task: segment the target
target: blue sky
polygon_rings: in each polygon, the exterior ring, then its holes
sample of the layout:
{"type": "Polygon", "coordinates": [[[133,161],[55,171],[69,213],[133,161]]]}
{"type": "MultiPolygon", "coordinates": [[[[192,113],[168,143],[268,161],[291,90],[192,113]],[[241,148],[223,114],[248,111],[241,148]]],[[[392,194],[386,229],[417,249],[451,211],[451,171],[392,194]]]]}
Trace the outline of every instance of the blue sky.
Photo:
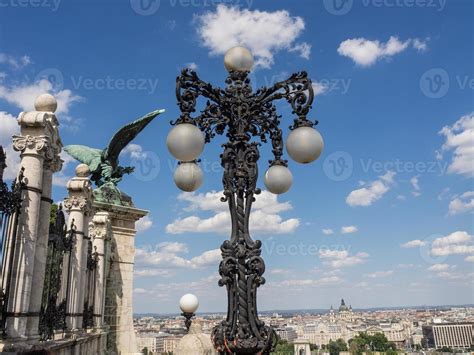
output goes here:
{"type": "MultiPolygon", "coordinates": [[[[404,0],[320,1],[236,1],[175,0],[147,1],[34,1],[2,0],[0,4],[0,141],[9,151],[9,177],[14,176],[18,161],[8,144],[16,128],[14,118],[22,110],[31,109],[35,96],[45,91],[55,94],[59,102],[58,114],[64,144],[82,144],[103,148],[120,126],[157,108],[167,109],[123,152],[122,163],[137,165],[136,173],[123,179],[120,187],[134,198],[136,206],[150,211],[149,217],[140,223],[136,243],[137,248],[134,301],[135,312],[175,312],[180,295],[191,291],[199,297],[202,311],[225,311],[226,299],[225,290],[217,286],[218,248],[228,233],[226,207],[218,202],[222,172],[219,166],[221,137],[207,145],[201,158],[205,184],[194,194],[181,194],[172,180],[175,163],[164,145],[170,122],[179,115],[174,92],[175,79],[182,67],[194,67],[202,79],[223,87],[226,74],[223,64],[223,52],[235,44],[244,44],[253,51],[257,65],[251,76],[255,87],[271,85],[297,71],[306,70],[313,80],[316,95],[311,117],[320,121],[318,128],[325,140],[325,149],[319,161],[305,166],[289,161],[294,180],[291,190],[278,198],[264,191],[255,205],[251,234],[263,241],[267,283],[259,291],[259,309],[328,308],[342,297],[354,307],[472,303],[474,270],[474,187],[473,46],[472,1],[412,1],[404,0]]],[[[54,199],[58,201],[65,196],[65,184],[76,164],[65,156],[65,169],[55,177],[54,199]]],[[[293,117],[286,103],[278,104],[286,136],[293,117]]],[[[271,148],[261,147],[260,172],[264,173],[271,148]]]]}

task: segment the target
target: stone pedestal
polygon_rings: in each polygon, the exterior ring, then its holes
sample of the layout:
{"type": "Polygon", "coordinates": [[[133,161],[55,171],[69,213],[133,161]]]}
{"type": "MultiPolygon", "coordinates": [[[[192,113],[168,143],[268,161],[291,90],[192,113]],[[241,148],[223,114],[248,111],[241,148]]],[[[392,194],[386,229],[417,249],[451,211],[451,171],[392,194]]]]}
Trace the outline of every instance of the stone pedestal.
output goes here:
{"type": "Polygon", "coordinates": [[[41,304],[48,234],[49,210],[51,203],[51,186],[52,172],[60,169],[60,162],[59,155],[62,146],[58,133],[58,122],[54,114],[57,105],[55,99],[50,95],[46,94],[38,97],[35,102],[36,111],[28,112],[22,112],[19,116],[18,121],[21,128],[21,134],[13,137],[13,148],[21,154],[21,166],[24,170],[26,187],[23,193],[23,202],[20,216],[18,233],[16,238],[14,260],[11,272],[10,286],[12,291],[8,306],[9,315],[6,324],[8,338],[25,338],[29,336],[36,336],[38,317],[41,304]]]}
{"type": "Polygon", "coordinates": [[[64,199],[64,206],[69,213],[68,224],[68,229],[75,228],[75,240],[73,244],[70,270],[71,274],[70,292],[68,296],[66,316],[66,324],[68,330],[75,332],[82,328],[84,305],[84,293],[87,262],[87,247],[89,224],[89,220],[92,210],[92,186],[88,176],[90,172],[88,166],[84,164],[79,164],[76,169],[76,176],[71,179],[67,185],[69,196],[64,199]]]}
{"type": "Polygon", "coordinates": [[[104,328],[104,318],[105,296],[107,271],[109,267],[110,249],[110,242],[112,238],[112,233],[110,217],[108,212],[97,212],[94,216],[89,226],[89,235],[92,240],[93,246],[97,255],[96,282],[94,300],[94,309],[93,313],[94,325],[95,330],[98,331],[104,328]]]}
{"type": "Polygon", "coordinates": [[[133,273],[135,249],[134,243],[136,231],[135,228],[135,222],[148,214],[148,211],[142,210],[131,206],[127,206],[95,201],[94,206],[95,210],[101,212],[107,212],[111,222],[112,234],[112,238],[110,242],[110,253],[108,273],[107,277],[104,316],[104,321],[109,329],[107,340],[107,351],[113,353],[125,355],[138,353],[133,325],[133,305],[132,301],[133,287],[133,273]]]}
{"type": "Polygon", "coordinates": [[[194,321],[191,325],[188,334],[183,337],[179,342],[175,352],[173,352],[177,355],[216,355],[217,353],[214,348],[209,334],[202,334],[202,325],[198,321],[194,321]]]}

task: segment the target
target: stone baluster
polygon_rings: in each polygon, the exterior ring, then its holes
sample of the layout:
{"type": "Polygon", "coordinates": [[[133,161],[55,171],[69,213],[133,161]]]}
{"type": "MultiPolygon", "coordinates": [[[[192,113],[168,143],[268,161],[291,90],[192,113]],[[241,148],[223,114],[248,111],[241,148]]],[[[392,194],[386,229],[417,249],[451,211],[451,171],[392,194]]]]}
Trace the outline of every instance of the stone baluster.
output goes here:
{"type": "Polygon", "coordinates": [[[110,217],[108,212],[97,212],[94,216],[90,224],[89,235],[92,239],[94,249],[97,254],[96,281],[94,299],[94,312],[93,310],[94,327],[96,331],[100,331],[104,326],[105,288],[106,290],[106,273],[108,266],[108,262],[111,234],[111,224],[110,217]]]}
{"type": "Polygon", "coordinates": [[[69,193],[69,197],[64,199],[64,207],[69,212],[68,228],[71,228],[73,222],[76,229],[75,236],[75,241],[72,248],[71,269],[69,291],[67,303],[67,311],[66,323],[68,331],[75,332],[79,331],[82,327],[84,304],[84,293],[87,263],[87,247],[89,218],[92,212],[92,186],[88,177],[90,173],[88,166],[84,164],[80,164],[75,168],[76,175],[68,182],[67,187],[69,193]]]}
{"type": "MultiPolygon", "coordinates": [[[[22,193],[23,203],[19,221],[19,227],[16,239],[14,260],[11,272],[11,286],[12,292],[8,307],[8,316],[6,324],[7,334],[10,338],[27,338],[27,323],[30,316],[37,317],[38,313],[30,314],[30,305],[32,297],[38,297],[38,293],[32,291],[35,268],[44,268],[44,264],[40,265],[35,265],[37,258],[36,249],[39,236],[39,226],[41,214],[43,193],[45,193],[43,201],[50,195],[49,181],[45,181],[44,165],[56,160],[61,147],[57,135],[57,129],[58,123],[54,113],[57,107],[56,99],[48,94],[42,94],[35,101],[35,111],[20,113],[18,120],[20,127],[20,135],[13,136],[13,148],[20,152],[21,166],[24,170],[26,187],[22,193]],[[46,187],[46,191],[42,190],[46,187]]],[[[42,285],[34,284],[34,288],[42,287],[42,285]]],[[[37,305],[38,300],[34,299],[33,304],[37,305]]]]}
{"type": "Polygon", "coordinates": [[[47,135],[50,139],[51,147],[53,154],[52,159],[45,159],[43,165],[42,192],[40,205],[38,231],[35,253],[35,267],[33,273],[33,286],[31,292],[29,311],[29,316],[27,322],[27,335],[31,338],[35,338],[39,336],[38,332],[39,316],[41,308],[43,290],[48,248],[49,226],[52,201],[52,183],[53,173],[60,171],[62,167],[62,161],[59,156],[62,146],[58,130],[58,123],[54,115],[47,119],[50,124],[46,125],[47,135]]]}

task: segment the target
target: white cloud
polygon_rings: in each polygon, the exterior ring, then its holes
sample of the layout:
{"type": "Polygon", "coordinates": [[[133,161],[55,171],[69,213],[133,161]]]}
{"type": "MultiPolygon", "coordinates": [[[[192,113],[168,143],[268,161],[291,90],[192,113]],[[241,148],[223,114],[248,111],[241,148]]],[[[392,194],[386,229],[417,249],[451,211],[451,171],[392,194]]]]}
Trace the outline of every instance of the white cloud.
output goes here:
{"type": "Polygon", "coordinates": [[[343,234],[347,234],[354,233],[358,231],[358,228],[356,226],[350,225],[352,226],[343,226],[341,229],[341,233],[343,234]]]}
{"type": "Polygon", "coordinates": [[[147,215],[136,222],[135,226],[137,233],[139,233],[149,229],[152,227],[153,223],[152,219],[147,215]]]}
{"type": "Polygon", "coordinates": [[[410,182],[413,188],[412,195],[416,197],[420,196],[421,194],[421,189],[419,185],[419,177],[417,176],[415,176],[410,179],[410,182]]]}
{"type": "Polygon", "coordinates": [[[17,106],[24,111],[34,110],[34,102],[37,96],[47,92],[53,94],[57,100],[58,106],[56,113],[61,120],[61,114],[69,114],[70,107],[73,103],[83,100],[80,96],[73,94],[71,90],[61,90],[57,92],[54,92],[52,83],[44,79],[32,84],[25,84],[9,87],[0,84],[0,98],[5,100],[8,102],[17,106]]]}
{"type": "Polygon", "coordinates": [[[0,111],[0,143],[2,146],[6,146],[12,143],[12,135],[18,134],[19,130],[18,122],[14,116],[4,111],[0,111]]]}
{"type": "MultiPolygon", "coordinates": [[[[211,191],[206,193],[183,193],[178,196],[178,200],[190,203],[184,210],[190,212],[210,211],[214,213],[211,217],[204,218],[194,215],[176,220],[166,226],[166,233],[179,234],[186,232],[210,232],[222,234],[229,234],[231,222],[227,204],[219,201],[223,194],[222,192],[211,191]]],[[[254,233],[274,233],[281,234],[290,233],[296,230],[300,223],[299,219],[293,218],[284,220],[278,213],[292,209],[290,202],[278,202],[277,196],[263,190],[261,194],[256,196],[256,200],[252,207],[252,212],[250,216],[250,230],[254,233]]]]}
{"type": "Polygon", "coordinates": [[[157,246],[162,252],[167,253],[173,253],[175,254],[180,253],[186,253],[189,251],[187,246],[185,243],[175,242],[163,242],[157,245],[157,246]]]}
{"type": "Polygon", "coordinates": [[[447,236],[438,238],[433,241],[431,248],[431,253],[436,256],[443,256],[461,254],[470,254],[474,253],[474,245],[469,244],[472,240],[472,236],[464,231],[457,231],[452,233],[447,236]]]}
{"type": "Polygon", "coordinates": [[[419,39],[418,38],[414,38],[412,43],[414,48],[419,51],[423,52],[427,50],[428,49],[427,42],[419,39]]]}
{"type": "Polygon", "coordinates": [[[196,71],[198,67],[198,65],[194,62],[188,62],[190,63],[186,63],[185,66],[185,67],[190,69],[194,71],[196,71]]]}
{"type": "Polygon", "coordinates": [[[313,93],[314,91],[314,96],[316,96],[320,95],[324,93],[328,90],[328,86],[326,84],[315,81],[313,81],[312,83],[313,93]]]}
{"type": "Polygon", "coordinates": [[[431,266],[427,269],[430,271],[435,271],[437,272],[450,270],[449,269],[452,267],[448,264],[436,264],[431,266]]]}
{"type": "Polygon", "coordinates": [[[0,53],[0,64],[5,64],[10,66],[14,68],[15,69],[20,69],[30,64],[31,60],[29,56],[25,55],[18,58],[2,53],[0,53]]]}
{"type": "Polygon", "coordinates": [[[272,269],[271,271],[270,269],[270,274],[279,275],[289,274],[290,272],[289,270],[285,269],[272,269]]]}
{"type": "Polygon", "coordinates": [[[152,277],[156,276],[167,277],[171,276],[171,274],[169,270],[155,269],[148,269],[144,268],[146,269],[140,269],[134,270],[134,276],[137,277],[152,277]]]}
{"type": "Polygon", "coordinates": [[[328,228],[329,229],[322,229],[323,234],[327,235],[331,235],[335,233],[334,232],[332,229],[328,228]]]}
{"type": "Polygon", "coordinates": [[[466,262],[473,262],[474,264],[474,255],[470,255],[472,256],[467,256],[465,259],[466,262]]]}
{"type": "Polygon", "coordinates": [[[390,276],[393,274],[393,270],[389,270],[387,271],[378,271],[373,273],[367,274],[366,275],[367,277],[372,278],[382,278],[390,276]]]}
{"type": "Polygon", "coordinates": [[[165,242],[157,245],[156,250],[149,250],[150,248],[143,247],[136,249],[135,260],[137,266],[137,270],[147,270],[149,271],[142,271],[149,276],[154,272],[149,270],[167,270],[178,268],[186,268],[197,269],[212,265],[217,265],[221,259],[221,253],[220,249],[215,249],[206,251],[190,259],[185,258],[178,254],[188,253],[188,249],[186,245],[182,243],[165,242]]]}
{"type": "Polygon", "coordinates": [[[422,240],[418,240],[412,240],[405,243],[400,246],[403,248],[415,248],[423,246],[427,245],[426,244],[426,242],[422,240]]]}
{"type": "Polygon", "coordinates": [[[272,288],[280,289],[286,287],[292,287],[305,286],[309,287],[318,286],[326,286],[339,284],[343,281],[340,277],[336,276],[331,276],[327,277],[323,277],[319,279],[295,279],[285,280],[277,283],[273,282],[271,285],[272,288]]]}
{"type": "Polygon", "coordinates": [[[474,177],[474,117],[474,113],[471,113],[462,117],[451,126],[444,126],[439,133],[444,136],[445,136],[446,140],[441,149],[441,152],[437,152],[439,157],[442,158],[442,152],[453,150],[452,160],[448,168],[448,172],[463,175],[469,177],[474,177]]]}
{"type": "Polygon", "coordinates": [[[438,273],[437,276],[444,279],[454,280],[465,279],[471,280],[473,275],[472,273],[468,274],[464,273],[460,273],[444,271],[438,273]]]}
{"type": "Polygon", "coordinates": [[[326,265],[336,268],[348,267],[356,265],[365,263],[370,255],[364,252],[360,252],[354,255],[350,255],[347,250],[337,250],[323,249],[319,251],[319,257],[323,262],[326,265]]]}
{"type": "Polygon", "coordinates": [[[411,45],[418,50],[426,50],[427,46],[426,43],[418,39],[409,39],[405,41],[400,41],[397,37],[391,36],[388,41],[384,43],[377,40],[370,40],[363,38],[348,39],[344,41],[339,45],[338,52],[340,55],[348,57],[353,60],[356,64],[364,67],[368,67],[374,64],[378,60],[391,57],[406,50],[411,45]]]}
{"type": "Polygon", "coordinates": [[[142,146],[138,145],[139,144],[130,143],[122,150],[120,154],[127,155],[131,155],[129,156],[133,159],[142,159],[146,157],[146,152],[144,152],[142,146]]]}
{"type": "Polygon", "coordinates": [[[454,215],[458,214],[472,211],[474,208],[474,191],[468,191],[459,196],[460,197],[455,197],[454,199],[450,201],[448,209],[448,214],[450,215],[454,215]]]}
{"type": "Polygon", "coordinates": [[[302,43],[297,44],[288,50],[291,52],[298,52],[302,58],[309,60],[311,52],[311,45],[307,43],[304,42],[302,43]]]}
{"type": "Polygon", "coordinates": [[[6,155],[7,159],[6,161],[7,167],[4,172],[4,180],[10,180],[14,179],[17,175],[20,168],[20,160],[19,153],[13,150],[12,141],[12,135],[19,133],[19,127],[17,121],[15,117],[6,112],[0,111],[0,145],[4,148],[6,155]]]}
{"type": "Polygon", "coordinates": [[[347,196],[346,201],[347,204],[353,207],[356,206],[370,206],[376,201],[383,197],[384,194],[389,191],[393,184],[394,180],[395,172],[389,170],[385,175],[381,176],[378,180],[376,180],[362,188],[354,190],[347,196]]]}
{"type": "Polygon", "coordinates": [[[256,65],[267,68],[271,67],[274,62],[274,56],[277,52],[282,50],[298,52],[304,58],[309,59],[310,47],[308,43],[295,43],[305,27],[305,23],[301,17],[293,17],[285,10],[270,12],[256,10],[240,9],[236,7],[229,7],[221,4],[214,10],[195,17],[197,25],[197,31],[204,46],[210,49],[212,55],[218,55],[223,54],[230,48],[237,45],[247,46],[252,52],[256,60],[256,65]]]}
{"type": "Polygon", "coordinates": [[[433,247],[437,247],[450,245],[455,244],[464,244],[469,242],[472,240],[472,236],[467,233],[468,232],[462,231],[457,231],[453,233],[452,233],[447,236],[438,238],[433,241],[433,247]]]}

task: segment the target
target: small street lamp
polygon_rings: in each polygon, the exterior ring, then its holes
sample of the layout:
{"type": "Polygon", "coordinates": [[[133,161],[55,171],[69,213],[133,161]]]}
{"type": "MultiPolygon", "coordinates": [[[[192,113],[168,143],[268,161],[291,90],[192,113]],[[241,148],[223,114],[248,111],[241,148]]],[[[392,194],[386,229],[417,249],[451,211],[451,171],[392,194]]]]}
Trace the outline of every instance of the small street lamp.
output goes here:
{"type": "Polygon", "coordinates": [[[285,98],[291,106],[292,112],[296,117],[290,127],[291,132],[286,141],[286,149],[290,157],[298,163],[306,164],[318,159],[323,149],[322,136],[312,127],[318,123],[306,119],[314,98],[312,84],[306,72],[298,72],[269,88],[263,87],[253,92],[248,75],[253,66],[253,56],[247,48],[233,47],[224,56],[224,64],[229,74],[226,80],[226,89],[221,89],[201,80],[193,70],[185,68],[177,78],[176,95],[181,114],[167,138],[167,145],[171,154],[180,161],[174,175],[174,181],[179,188],[189,192],[194,191],[202,184],[203,174],[197,160],[208,142],[216,135],[224,135],[228,138],[221,156],[221,164],[224,170],[223,177],[224,195],[220,201],[228,203],[231,217],[232,232],[229,240],[224,241],[221,248],[223,258],[219,267],[219,286],[226,286],[228,297],[227,318],[213,329],[212,338],[215,348],[222,354],[268,354],[275,348],[277,337],[274,330],[258,318],[257,305],[257,288],[266,282],[263,276],[265,265],[261,255],[261,241],[251,239],[249,231],[249,220],[252,203],[261,191],[257,186],[258,172],[259,146],[270,139],[274,158],[269,161],[269,167],[264,176],[264,183],[269,192],[280,194],[289,190],[293,179],[286,160],[282,159],[284,144],[279,115],[273,102],[285,98]],[[207,98],[207,102],[203,110],[192,118],[199,97],[207,98]]]}
{"type": "Polygon", "coordinates": [[[199,304],[198,299],[195,295],[191,294],[186,294],[181,297],[179,304],[183,316],[185,317],[185,325],[187,329],[188,332],[192,323],[192,319],[195,315],[195,313],[198,308],[199,304]]]}

